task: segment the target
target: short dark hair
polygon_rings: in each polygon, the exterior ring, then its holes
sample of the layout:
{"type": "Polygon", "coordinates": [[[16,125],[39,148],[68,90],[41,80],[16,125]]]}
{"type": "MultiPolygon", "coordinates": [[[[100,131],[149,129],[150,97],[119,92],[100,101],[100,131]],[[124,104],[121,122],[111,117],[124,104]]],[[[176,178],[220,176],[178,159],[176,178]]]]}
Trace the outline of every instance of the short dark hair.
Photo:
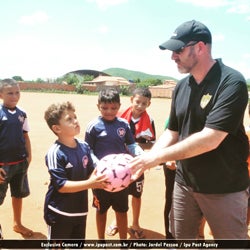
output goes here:
{"type": "Polygon", "coordinates": [[[18,86],[19,84],[16,80],[9,78],[7,78],[0,81],[0,93],[3,89],[3,88],[10,85],[11,86],[18,86]]]}
{"type": "Polygon", "coordinates": [[[99,93],[98,100],[98,104],[103,103],[119,103],[120,105],[120,97],[119,93],[116,89],[112,88],[108,88],[101,90],[99,93]]]}
{"type": "Polygon", "coordinates": [[[138,95],[149,98],[150,99],[151,99],[152,95],[150,90],[147,88],[136,88],[133,92],[133,96],[138,95]]]}

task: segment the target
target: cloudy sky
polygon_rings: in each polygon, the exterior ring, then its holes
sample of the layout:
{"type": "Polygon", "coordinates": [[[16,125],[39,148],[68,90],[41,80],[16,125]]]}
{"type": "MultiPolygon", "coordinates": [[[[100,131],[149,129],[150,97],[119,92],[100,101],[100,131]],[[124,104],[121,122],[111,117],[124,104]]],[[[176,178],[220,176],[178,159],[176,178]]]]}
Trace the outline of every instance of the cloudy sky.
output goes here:
{"type": "Polygon", "coordinates": [[[208,26],[213,36],[213,58],[222,58],[224,63],[241,71],[246,78],[250,78],[250,0],[106,0],[9,0],[0,2],[1,13],[0,18],[0,79],[19,75],[25,80],[47,79],[59,77],[70,71],[85,69],[102,70],[113,67],[118,67],[153,74],[168,75],[179,79],[184,76],[178,73],[175,63],[170,58],[170,52],[160,50],[158,46],[170,37],[176,27],[183,22],[193,19],[199,20],[208,26]]]}

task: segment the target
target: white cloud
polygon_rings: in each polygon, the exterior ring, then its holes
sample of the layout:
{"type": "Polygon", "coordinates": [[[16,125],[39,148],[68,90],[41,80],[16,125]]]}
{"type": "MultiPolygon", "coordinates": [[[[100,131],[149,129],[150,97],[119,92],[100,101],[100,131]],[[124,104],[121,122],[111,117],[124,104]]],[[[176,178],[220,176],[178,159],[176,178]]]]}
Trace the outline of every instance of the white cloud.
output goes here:
{"type": "MultiPolygon", "coordinates": [[[[109,66],[110,61],[106,59],[107,57],[102,46],[91,44],[86,45],[81,43],[72,45],[68,43],[53,43],[49,40],[36,37],[24,34],[19,34],[1,43],[0,52],[1,56],[6,60],[0,60],[1,73],[0,78],[13,77],[11,76],[18,75],[27,80],[36,80],[37,78],[48,79],[46,78],[53,79],[59,77],[71,71],[82,69],[92,69],[101,70],[109,66]],[[97,68],[97,64],[103,68],[97,68]],[[12,50],[12,54],[8,52],[12,50]],[[107,61],[101,61],[105,59],[107,61]]],[[[115,63],[112,67],[116,67],[115,63]]]]}
{"type": "Polygon", "coordinates": [[[236,1],[231,1],[230,4],[231,7],[227,10],[227,12],[232,13],[243,14],[250,13],[250,4],[249,0],[238,0],[236,1]]]}
{"type": "Polygon", "coordinates": [[[177,2],[189,3],[196,6],[209,7],[218,7],[225,6],[229,4],[229,0],[177,0],[177,2]]]}
{"type": "Polygon", "coordinates": [[[85,0],[88,2],[92,3],[96,3],[99,8],[103,10],[106,10],[108,7],[122,4],[128,2],[128,0],[85,0]]]}
{"type": "Polygon", "coordinates": [[[98,28],[98,32],[102,34],[105,34],[109,32],[109,30],[108,26],[104,25],[102,25],[98,28]]]}
{"type": "Polygon", "coordinates": [[[45,12],[41,11],[38,11],[30,15],[22,16],[19,21],[21,24],[30,25],[32,26],[38,24],[47,22],[49,18],[47,14],[45,12]]]}
{"type": "Polygon", "coordinates": [[[176,0],[177,2],[188,3],[189,3],[195,6],[199,6],[207,8],[228,7],[227,11],[228,13],[232,13],[243,14],[250,13],[250,1],[248,0],[176,0]]]}
{"type": "Polygon", "coordinates": [[[247,53],[243,55],[243,58],[250,59],[250,53],[247,53]]]}

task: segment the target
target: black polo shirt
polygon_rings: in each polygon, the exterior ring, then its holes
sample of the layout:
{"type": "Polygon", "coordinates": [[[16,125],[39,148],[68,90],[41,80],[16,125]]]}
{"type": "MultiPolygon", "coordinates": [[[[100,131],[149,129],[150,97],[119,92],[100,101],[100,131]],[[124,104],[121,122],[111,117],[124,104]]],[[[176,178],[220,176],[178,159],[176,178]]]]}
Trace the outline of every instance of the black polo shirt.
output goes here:
{"type": "Polygon", "coordinates": [[[240,191],[246,189],[249,183],[247,164],[247,158],[249,150],[248,140],[243,125],[244,112],[248,102],[248,93],[245,78],[237,71],[224,65],[219,58],[201,83],[197,84],[191,75],[181,80],[176,86],[173,97],[168,129],[179,132],[179,140],[183,140],[190,135],[201,130],[206,127],[227,132],[228,134],[221,144],[214,150],[194,157],[179,161],[177,163],[176,181],[182,184],[193,188],[195,192],[215,194],[218,193],[228,193],[240,191]]]}

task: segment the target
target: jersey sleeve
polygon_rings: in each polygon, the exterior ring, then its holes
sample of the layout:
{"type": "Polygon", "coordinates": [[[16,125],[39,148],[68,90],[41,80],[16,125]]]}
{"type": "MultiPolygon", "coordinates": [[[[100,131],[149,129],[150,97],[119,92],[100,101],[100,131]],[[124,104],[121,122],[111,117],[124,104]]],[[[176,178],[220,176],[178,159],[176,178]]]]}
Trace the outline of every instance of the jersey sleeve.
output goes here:
{"type": "Polygon", "coordinates": [[[23,125],[22,129],[23,127],[23,132],[28,132],[30,131],[29,122],[28,124],[27,114],[25,110],[21,107],[17,106],[19,107],[17,107],[18,113],[19,111],[24,118],[23,125]]]}
{"type": "Polygon", "coordinates": [[[86,131],[85,134],[85,138],[86,144],[87,142],[91,150],[92,148],[93,150],[94,144],[94,137],[92,136],[90,131],[86,131]]]}
{"type": "Polygon", "coordinates": [[[23,131],[25,132],[29,132],[30,131],[30,127],[29,126],[27,117],[26,116],[23,124],[23,131]]]}
{"type": "Polygon", "coordinates": [[[136,143],[131,144],[127,145],[127,147],[129,152],[132,156],[136,156],[140,155],[144,153],[143,149],[136,143]]]}
{"type": "Polygon", "coordinates": [[[88,125],[85,132],[85,136],[84,140],[88,145],[90,148],[91,149],[95,148],[94,147],[95,139],[94,131],[95,127],[95,124],[98,122],[95,120],[93,121],[91,121],[88,125]]]}
{"type": "Polygon", "coordinates": [[[65,170],[65,166],[64,162],[66,162],[64,158],[65,157],[60,150],[50,150],[46,156],[45,158],[46,164],[47,165],[51,180],[51,182],[55,189],[58,190],[65,185],[65,183],[67,180],[67,175],[65,170]]]}
{"type": "Polygon", "coordinates": [[[129,125],[127,121],[126,122],[126,137],[125,141],[126,145],[129,145],[135,143],[135,140],[129,125]]]}

